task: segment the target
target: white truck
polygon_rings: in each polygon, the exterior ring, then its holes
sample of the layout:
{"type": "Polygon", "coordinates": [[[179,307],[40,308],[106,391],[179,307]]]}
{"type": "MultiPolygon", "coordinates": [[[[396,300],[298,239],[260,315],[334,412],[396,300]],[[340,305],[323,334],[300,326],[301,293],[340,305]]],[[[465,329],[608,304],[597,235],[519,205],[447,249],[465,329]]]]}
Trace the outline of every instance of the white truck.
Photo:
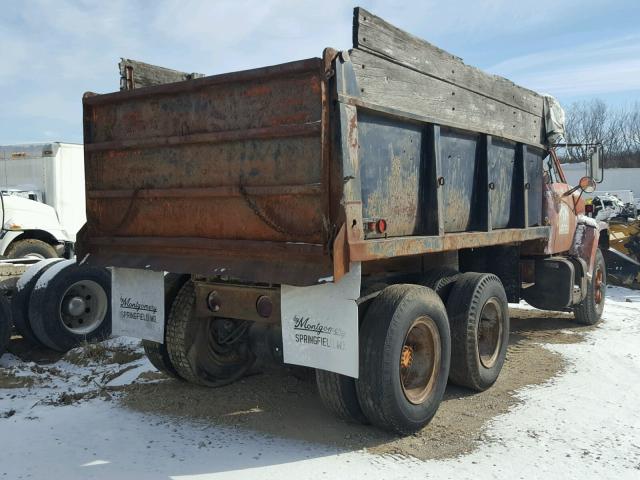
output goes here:
{"type": "Polygon", "coordinates": [[[72,258],[76,234],[85,221],[85,203],[83,146],[78,144],[55,142],[45,143],[0,146],[0,179],[2,227],[0,234],[0,254],[6,258],[35,257],[42,258],[61,257],[72,258]]]}

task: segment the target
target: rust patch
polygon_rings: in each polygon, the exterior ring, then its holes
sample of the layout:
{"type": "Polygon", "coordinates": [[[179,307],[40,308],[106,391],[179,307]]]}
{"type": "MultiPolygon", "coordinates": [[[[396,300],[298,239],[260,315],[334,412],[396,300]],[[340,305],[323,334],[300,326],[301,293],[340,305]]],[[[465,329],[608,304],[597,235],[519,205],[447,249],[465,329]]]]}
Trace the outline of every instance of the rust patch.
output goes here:
{"type": "Polygon", "coordinates": [[[264,96],[268,95],[272,93],[272,89],[270,86],[264,85],[257,85],[247,89],[245,92],[245,96],[250,97],[260,96],[264,96]]]}

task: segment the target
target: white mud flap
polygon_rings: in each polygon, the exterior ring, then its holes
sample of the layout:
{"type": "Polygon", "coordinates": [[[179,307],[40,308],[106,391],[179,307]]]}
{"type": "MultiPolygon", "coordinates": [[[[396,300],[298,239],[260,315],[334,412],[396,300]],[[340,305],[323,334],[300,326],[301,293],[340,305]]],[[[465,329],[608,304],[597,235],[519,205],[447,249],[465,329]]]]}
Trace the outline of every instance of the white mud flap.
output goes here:
{"type": "Polygon", "coordinates": [[[286,285],[281,285],[281,309],[284,362],[326,370],[358,378],[358,309],[356,301],[360,294],[361,278],[361,263],[351,263],[349,272],[337,283],[329,283],[306,287],[297,287],[286,285]]]}
{"type": "Polygon", "coordinates": [[[112,268],[112,335],[128,336],[163,343],[164,339],[164,272],[136,269],[112,268]]]}

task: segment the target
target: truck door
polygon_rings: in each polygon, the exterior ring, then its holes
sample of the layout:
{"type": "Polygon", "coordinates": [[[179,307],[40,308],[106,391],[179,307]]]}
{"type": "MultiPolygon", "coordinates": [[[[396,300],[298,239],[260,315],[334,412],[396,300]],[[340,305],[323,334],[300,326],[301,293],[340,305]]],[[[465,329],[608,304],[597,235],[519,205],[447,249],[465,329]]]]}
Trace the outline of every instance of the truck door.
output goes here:
{"type": "Polygon", "coordinates": [[[580,203],[584,211],[584,202],[578,199],[580,193],[565,196],[566,192],[572,188],[567,182],[554,150],[544,161],[543,210],[543,223],[551,227],[549,242],[545,250],[545,254],[555,254],[569,251],[572,245],[577,222],[577,215],[580,211],[580,203]]]}

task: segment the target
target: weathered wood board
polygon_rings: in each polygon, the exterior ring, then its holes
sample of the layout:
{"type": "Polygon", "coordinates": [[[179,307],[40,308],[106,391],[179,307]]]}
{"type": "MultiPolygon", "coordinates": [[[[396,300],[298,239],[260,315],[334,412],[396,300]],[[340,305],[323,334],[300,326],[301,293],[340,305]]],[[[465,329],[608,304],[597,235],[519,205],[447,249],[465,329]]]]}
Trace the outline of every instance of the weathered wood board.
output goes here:
{"type": "Polygon", "coordinates": [[[130,90],[152,86],[204,77],[204,74],[196,73],[187,73],[153,65],[129,59],[121,58],[119,65],[120,79],[120,90],[130,90]]]}
{"type": "Polygon", "coordinates": [[[542,115],[538,116],[469,90],[421,73],[362,50],[354,49],[350,53],[363,101],[397,110],[431,118],[437,123],[490,134],[534,145],[544,144],[544,140],[542,115]]]}
{"type": "Polygon", "coordinates": [[[469,130],[483,132],[537,146],[545,143],[543,116],[543,98],[537,93],[518,86],[504,78],[486,73],[465,64],[457,57],[399,29],[361,8],[356,8],[354,12],[353,39],[354,50],[350,52],[363,100],[386,107],[425,116],[451,126],[462,126],[469,130]]]}

